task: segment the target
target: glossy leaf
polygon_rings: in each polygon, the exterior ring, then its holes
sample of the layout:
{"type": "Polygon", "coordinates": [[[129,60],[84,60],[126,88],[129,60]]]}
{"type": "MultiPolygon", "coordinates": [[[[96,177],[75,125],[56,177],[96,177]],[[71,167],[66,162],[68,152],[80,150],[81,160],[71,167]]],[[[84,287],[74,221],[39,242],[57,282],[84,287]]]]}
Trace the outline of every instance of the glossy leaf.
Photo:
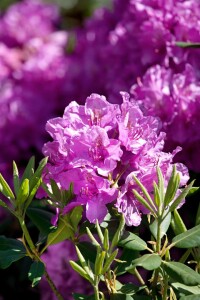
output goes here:
{"type": "Polygon", "coordinates": [[[27,199],[29,195],[29,179],[25,178],[21,184],[21,186],[20,186],[16,201],[17,205],[19,205],[19,206],[23,204],[24,204],[24,203],[27,199]]]}
{"type": "Polygon", "coordinates": [[[182,48],[200,48],[200,43],[185,42],[181,41],[177,41],[175,44],[177,45],[175,46],[178,46],[182,48]]]}
{"type": "Polygon", "coordinates": [[[0,175],[0,192],[9,199],[15,200],[15,197],[10,187],[2,175],[1,173],[0,175]]]}
{"type": "Polygon", "coordinates": [[[161,264],[161,259],[159,255],[157,254],[146,254],[142,256],[141,257],[136,259],[132,261],[131,265],[127,267],[127,270],[131,270],[138,266],[142,267],[147,270],[154,270],[158,268],[161,264]]]}
{"type": "Polygon", "coordinates": [[[45,269],[45,267],[43,263],[39,261],[35,262],[33,262],[28,273],[28,277],[32,282],[32,287],[36,286],[38,284],[42,277],[44,273],[45,269]]]}
{"type": "Polygon", "coordinates": [[[30,179],[34,173],[35,164],[35,160],[34,156],[32,157],[31,157],[24,171],[23,175],[21,179],[21,183],[26,179],[27,179],[31,180],[30,179]]]}
{"type": "MultiPolygon", "coordinates": [[[[160,238],[162,238],[166,233],[170,225],[171,219],[171,213],[168,213],[167,215],[162,222],[160,226],[161,228],[160,238]]],[[[158,224],[157,218],[149,227],[152,234],[155,238],[157,238],[157,234],[158,224]]]]}
{"type": "Polygon", "coordinates": [[[200,294],[196,295],[193,295],[183,296],[179,299],[182,300],[199,300],[200,298],[200,294]]]}
{"type": "Polygon", "coordinates": [[[5,269],[8,267],[14,262],[26,256],[26,250],[22,242],[19,241],[14,239],[7,238],[4,236],[0,236],[0,268],[5,269]]]}
{"type": "Polygon", "coordinates": [[[183,189],[181,193],[172,203],[169,209],[170,212],[174,211],[185,198],[192,187],[194,182],[194,179],[188,186],[183,189]]]}
{"type": "Polygon", "coordinates": [[[126,273],[127,267],[129,267],[134,259],[138,258],[139,256],[139,252],[137,251],[132,250],[125,248],[123,248],[123,251],[121,256],[117,262],[116,270],[116,274],[119,275],[126,273]]]}
{"type": "Polygon", "coordinates": [[[46,210],[40,208],[36,208],[30,207],[27,210],[27,214],[30,219],[33,223],[38,229],[41,233],[47,236],[51,231],[55,230],[52,225],[51,223],[51,219],[54,215],[53,213],[49,212],[46,210]]]}
{"type": "Polygon", "coordinates": [[[147,249],[147,245],[146,242],[141,239],[141,238],[134,234],[126,231],[121,238],[118,244],[120,246],[124,248],[126,248],[132,250],[136,250],[140,251],[145,250],[147,249]]]}
{"type": "Polygon", "coordinates": [[[72,227],[70,223],[70,220],[68,215],[66,215],[59,218],[58,226],[56,230],[48,235],[47,241],[47,245],[56,244],[60,242],[66,240],[64,239],[68,239],[74,235],[74,232],[72,227]]]}
{"type": "Polygon", "coordinates": [[[191,229],[178,235],[172,239],[172,245],[177,247],[180,248],[191,248],[200,246],[200,225],[197,225],[191,229]]]}
{"type": "Polygon", "coordinates": [[[191,286],[185,285],[181,283],[179,283],[175,282],[177,283],[172,283],[173,288],[174,288],[179,292],[186,295],[195,294],[195,295],[198,294],[196,295],[200,294],[200,286],[191,286]]]}
{"type": "Polygon", "coordinates": [[[177,262],[163,262],[163,267],[166,272],[174,281],[182,283],[189,286],[194,286],[200,284],[200,274],[199,274],[189,267],[181,263],[177,262]]]}
{"type": "Polygon", "coordinates": [[[78,227],[78,225],[82,218],[83,207],[82,206],[78,206],[76,207],[71,211],[70,216],[70,220],[72,227],[73,225],[74,232],[76,232],[78,227]]]}
{"type": "Polygon", "coordinates": [[[187,231],[187,229],[181,217],[176,209],[175,209],[173,213],[172,214],[171,224],[172,228],[176,235],[180,234],[186,231],[187,231]]]}

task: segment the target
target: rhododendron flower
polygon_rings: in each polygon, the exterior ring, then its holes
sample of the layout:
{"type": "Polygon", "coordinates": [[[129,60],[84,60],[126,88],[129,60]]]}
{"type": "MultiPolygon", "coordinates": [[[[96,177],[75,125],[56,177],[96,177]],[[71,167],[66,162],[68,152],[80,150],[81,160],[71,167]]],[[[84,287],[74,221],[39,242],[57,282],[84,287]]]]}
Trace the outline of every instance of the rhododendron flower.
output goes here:
{"type": "Polygon", "coordinates": [[[194,68],[188,64],[183,73],[173,73],[171,69],[166,69],[158,65],[149,69],[138,85],[134,85],[131,90],[134,99],[138,100],[139,104],[143,107],[145,114],[161,117],[162,125],[162,129],[167,133],[166,140],[165,149],[172,151],[173,147],[180,146],[184,149],[177,155],[177,161],[182,161],[191,169],[198,172],[200,170],[200,166],[198,162],[200,139],[199,133],[200,121],[200,83],[196,78],[194,68]]]}
{"type": "MultiPolygon", "coordinates": [[[[128,93],[122,93],[123,102],[121,106],[110,103],[106,101],[105,97],[94,94],[87,98],[85,106],[72,102],[65,110],[63,118],[56,118],[48,121],[47,126],[47,130],[54,140],[44,145],[43,151],[45,155],[49,156],[49,160],[44,175],[44,181],[48,182],[50,178],[54,179],[61,188],[68,190],[72,182],[74,189],[74,198],[63,209],[59,210],[59,214],[65,214],[77,205],[84,205],[86,210],[86,218],[91,222],[95,223],[96,219],[100,222],[102,222],[107,213],[107,204],[112,202],[125,217],[126,224],[136,226],[140,224],[141,220],[141,214],[149,212],[137,200],[131,191],[136,185],[133,181],[133,175],[137,176],[151,194],[153,187],[153,182],[157,181],[156,166],[159,166],[165,175],[166,184],[171,174],[173,157],[181,148],[177,148],[173,153],[166,153],[162,151],[164,143],[165,133],[159,133],[160,129],[159,121],[155,118],[151,116],[144,116],[138,105],[134,101],[130,101],[128,93]],[[111,119],[111,112],[114,113],[111,119]]],[[[185,185],[188,179],[188,175],[187,168],[183,165],[177,163],[177,169],[180,173],[181,185],[185,185]]]]}

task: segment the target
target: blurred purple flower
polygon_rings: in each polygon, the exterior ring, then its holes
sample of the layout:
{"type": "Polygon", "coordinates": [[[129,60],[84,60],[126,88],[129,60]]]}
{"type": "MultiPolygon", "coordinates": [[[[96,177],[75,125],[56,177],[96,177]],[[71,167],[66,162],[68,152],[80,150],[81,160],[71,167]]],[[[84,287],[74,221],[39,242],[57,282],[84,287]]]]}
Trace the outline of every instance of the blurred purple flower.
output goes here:
{"type": "MultiPolygon", "coordinates": [[[[62,295],[65,300],[73,300],[72,291],[73,286],[73,292],[77,293],[86,294],[91,293],[91,288],[88,282],[80,277],[78,273],[73,270],[69,263],[69,260],[78,260],[75,252],[75,248],[71,241],[68,240],[61,243],[53,245],[49,247],[47,252],[42,255],[42,259],[46,265],[47,271],[55,284],[55,285],[62,295]]],[[[55,300],[57,299],[51,290],[45,278],[43,277],[40,283],[41,300],[55,300]]]]}

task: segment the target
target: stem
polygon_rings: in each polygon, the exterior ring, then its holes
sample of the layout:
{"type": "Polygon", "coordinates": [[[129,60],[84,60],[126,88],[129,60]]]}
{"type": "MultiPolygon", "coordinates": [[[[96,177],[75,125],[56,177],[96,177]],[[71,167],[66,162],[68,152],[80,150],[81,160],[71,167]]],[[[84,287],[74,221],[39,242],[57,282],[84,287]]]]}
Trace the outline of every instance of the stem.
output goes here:
{"type": "Polygon", "coordinates": [[[45,268],[44,274],[47,281],[53,292],[56,296],[58,300],[64,300],[64,299],[57,289],[55,285],[51,279],[47,271],[46,270],[45,268]]]}
{"type": "Polygon", "coordinates": [[[168,290],[168,277],[165,273],[164,276],[163,280],[164,278],[163,282],[164,280],[163,284],[164,282],[164,287],[162,297],[163,300],[167,300],[168,298],[167,292],[168,290]]]}
{"type": "MultiPolygon", "coordinates": [[[[134,272],[138,280],[141,284],[141,285],[145,285],[145,283],[142,277],[138,271],[136,267],[134,270],[134,272]]],[[[149,289],[146,287],[145,290],[146,294],[149,295],[150,293],[149,289]]]]}
{"type": "MultiPolygon", "coordinates": [[[[29,247],[31,251],[29,252],[28,250],[28,253],[32,260],[33,258],[37,261],[41,261],[42,262],[41,258],[40,258],[36,248],[32,240],[28,230],[25,223],[24,219],[22,217],[18,216],[18,219],[22,230],[26,241],[27,242],[29,247]]],[[[46,270],[46,266],[45,269],[44,274],[47,280],[47,281],[53,292],[56,296],[58,300],[64,300],[64,299],[57,289],[49,275],[46,270]]]]}
{"type": "MultiPolygon", "coordinates": [[[[157,234],[156,247],[156,251],[159,255],[160,254],[161,246],[161,227],[162,217],[158,216],[157,223],[158,221],[157,234]]],[[[152,293],[153,299],[156,299],[156,288],[158,280],[159,273],[159,269],[156,269],[153,276],[152,289],[152,293]]]]}
{"type": "Polygon", "coordinates": [[[94,288],[95,300],[100,300],[99,295],[98,282],[99,282],[98,277],[99,276],[96,276],[94,286],[94,288]]]}

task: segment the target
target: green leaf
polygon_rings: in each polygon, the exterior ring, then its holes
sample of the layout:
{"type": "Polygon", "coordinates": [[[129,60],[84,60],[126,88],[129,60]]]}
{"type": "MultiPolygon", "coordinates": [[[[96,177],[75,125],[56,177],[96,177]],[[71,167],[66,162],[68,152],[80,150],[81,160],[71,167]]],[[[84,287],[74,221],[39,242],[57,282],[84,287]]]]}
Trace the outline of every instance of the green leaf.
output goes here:
{"type": "Polygon", "coordinates": [[[200,43],[188,42],[178,41],[174,44],[176,44],[176,46],[178,46],[182,48],[200,48],[200,43]]]}
{"type": "Polygon", "coordinates": [[[192,269],[185,265],[181,263],[177,262],[163,262],[163,267],[166,272],[174,281],[182,283],[189,286],[194,286],[200,284],[200,274],[199,274],[192,269]]]}
{"type": "Polygon", "coordinates": [[[106,259],[105,264],[102,271],[102,274],[105,274],[108,270],[111,264],[112,264],[118,253],[118,249],[117,249],[106,259]]]}
{"type": "Polygon", "coordinates": [[[196,216],[195,225],[199,225],[200,223],[200,202],[199,204],[196,216]]]}
{"type": "Polygon", "coordinates": [[[27,199],[29,195],[29,179],[25,178],[27,179],[24,179],[19,189],[19,190],[16,201],[17,205],[21,206],[21,205],[25,204],[24,203],[27,199]]]}
{"type": "Polygon", "coordinates": [[[120,293],[128,295],[133,295],[137,293],[137,292],[141,290],[141,287],[135,285],[131,283],[127,283],[127,284],[122,285],[118,291],[118,292],[122,292],[120,293]]]}
{"type": "Polygon", "coordinates": [[[163,175],[160,168],[157,166],[157,170],[158,184],[158,188],[160,197],[159,197],[162,203],[164,199],[164,180],[163,175]]]}
{"type": "Polygon", "coordinates": [[[178,235],[172,239],[172,244],[170,244],[179,248],[192,248],[200,246],[200,225],[197,225],[191,229],[178,235]]]}
{"type": "Polygon", "coordinates": [[[55,244],[65,240],[68,239],[74,235],[74,232],[72,227],[70,223],[70,220],[69,215],[66,215],[59,218],[58,226],[56,230],[48,235],[47,241],[47,245],[55,244]]]}
{"type": "Polygon", "coordinates": [[[179,299],[181,300],[199,300],[200,298],[200,294],[196,295],[183,296],[179,299]]]}
{"type": "Polygon", "coordinates": [[[181,283],[179,283],[175,282],[177,283],[172,283],[173,288],[174,288],[180,293],[182,293],[186,295],[196,294],[199,295],[200,293],[200,286],[191,286],[185,285],[181,283]]]}
{"type": "Polygon", "coordinates": [[[164,199],[164,203],[165,207],[172,201],[175,195],[179,185],[179,182],[181,181],[177,180],[181,178],[177,177],[176,169],[176,165],[174,165],[173,168],[170,178],[168,183],[167,188],[164,199]]]}
{"type": "Polygon", "coordinates": [[[42,178],[38,178],[35,180],[37,180],[35,185],[30,192],[29,196],[26,202],[24,208],[24,210],[25,212],[31,203],[36,193],[42,182],[42,178]]]}
{"type": "Polygon", "coordinates": [[[30,219],[33,223],[43,235],[47,235],[54,230],[52,224],[51,225],[51,220],[54,215],[53,213],[47,211],[47,210],[39,208],[35,208],[29,207],[27,210],[27,214],[30,219]]]}
{"type": "Polygon", "coordinates": [[[181,217],[176,209],[175,209],[172,215],[171,224],[172,228],[176,235],[180,234],[186,231],[187,231],[187,229],[181,217]]]}
{"type": "Polygon", "coordinates": [[[26,250],[22,242],[19,241],[14,239],[7,238],[4,236],[0,236],[0,267],[1,269],[5,269],[9,267],[12,263],[26,256],[26,250]]]}
{"type": "Polygon", "coordinates": [[[191,196],[197,192],[197,190],[198,192],[200,188],[198,187],[192,187],[188,193],[187,197],[188,196],[191,196]]]}
{"type": "Polygon", "coordinates": [[[75,294],[77,293],[73,294],[74,300],[94,300],[95,298],[95,296],[93,295],[87,296],[80,294],[75,294]]]}
{"type": "Polygon", "coordinates": [[[186,187],[185,187],[181,193],[174,201],[171,205],[169,209],[170,212],[174,211],[185,198],[193,185],[195,180],[194,180],[186,187]]]}
{"type": "MultiPolygon", "coordinates": [[[[161,223],[161,226],[160,224],[161,229],[160,238],[162,238],[166,233],[170,225],[171,219],[171,213],[168,213],[164,219],[161,223]]],[[[155,220],[149,227],[152,234],[156,239],[157,237],[158,221],[156,218],[155,220]]]]}
{"type": "Polygon", "coordinates": [[[86,279],[90,282],[92,283],[92,280],[91,279],[84,269],[75,262],[71,260],[69,260],[69,262],[72,268],[80,275],[86,279]]]}
{"type": "Polygon", "coordinates": [[[117,262],[116,268],[116,275],[118,276],[127,272],[126,270],[128,266],[130,266],[133,260],[139,257],[139,252],[137,251],[132,250],[125,248],[123,248],[123,251],[121,256],[117,262]]]}
{"type": "Polygon", "coordinates": [[[147,270],[154,270],[158,268],[161,264],[161,259],[159,255],[157,254],[146,254],[142,256],[141,257],[136,259],[132,261],[131,265],[128,268],[127,266],[127,271],[132,270],[136,267],[138,266],[142,267],[147,270]]]}
{"type": "Polygon", "coordinates": [[[28,277],[32,282],[32,287],[36,286],[38,284],[42,277],[44,273],[45,269],[45,267],[43,263],[39,261],[35,262],[33,262],[28,273],[28,277]]]}
{"type": "Polygon", "coordinates": [[[15,197],[10,187],[2,175],[1,173],[0,176],[0,192],[9,199],[14,200],[15,200],[15,197]]]}
{"type": "Polygon", "coordinates": [[[126,231],[120,239],[118,246],[132,250],[136,250],[140,251],[145,250],[147,249],[147,245],[146,242],[141,239],[141,238],[134,234],[126,231]]]}
{"type": "Polygon", "coordinates": [[[35,158],[36,157],[32,156],[29,161],[24,171],[23,175],[21,179],[21,184],[25,179],[29,179],[30,180],[34,173],[35,162],[35,158]]]}
{"type": "Polygon", "coordinates": [[[81,242],[77,244],[78,247],[84,257],[86,261],[90,261],[93,265],[95,263],[96,257],[96,247],[90,243],[88,242],[81,242]]]}
{"type": "Polygon", "coordinates": [[[72,226],[74,230],[74,232],[77,232],[78,225],[82,218],[83,207],[82,206],[78,206],[74,208],[70,213],[70,221],[72,226]]]}
{"type": "Polygon", "coordinates": [[[48,159],[48,157],[45,157],[45,158],[41,160],[38,167],[35,172],[31,177],[30,182],[30,189],[31,191],[36,184],[37,184],[38,178],[40,178],[43,170],[47,163],[48,159]]]}
{"type": "Polygon", "coordinates": [[[141,204],[145,207],[154,215],[155,215],[155,212],[154,211],[147,201],[134,189],[132,191],[134,195],[141,204]]]}
{"type": "Polygon", "coordinates": [[[13,177],[14,189],[16,196],[18,193],[20,185],[19,174],[17,166],[14,160],[13,163],[13,177]]]}

